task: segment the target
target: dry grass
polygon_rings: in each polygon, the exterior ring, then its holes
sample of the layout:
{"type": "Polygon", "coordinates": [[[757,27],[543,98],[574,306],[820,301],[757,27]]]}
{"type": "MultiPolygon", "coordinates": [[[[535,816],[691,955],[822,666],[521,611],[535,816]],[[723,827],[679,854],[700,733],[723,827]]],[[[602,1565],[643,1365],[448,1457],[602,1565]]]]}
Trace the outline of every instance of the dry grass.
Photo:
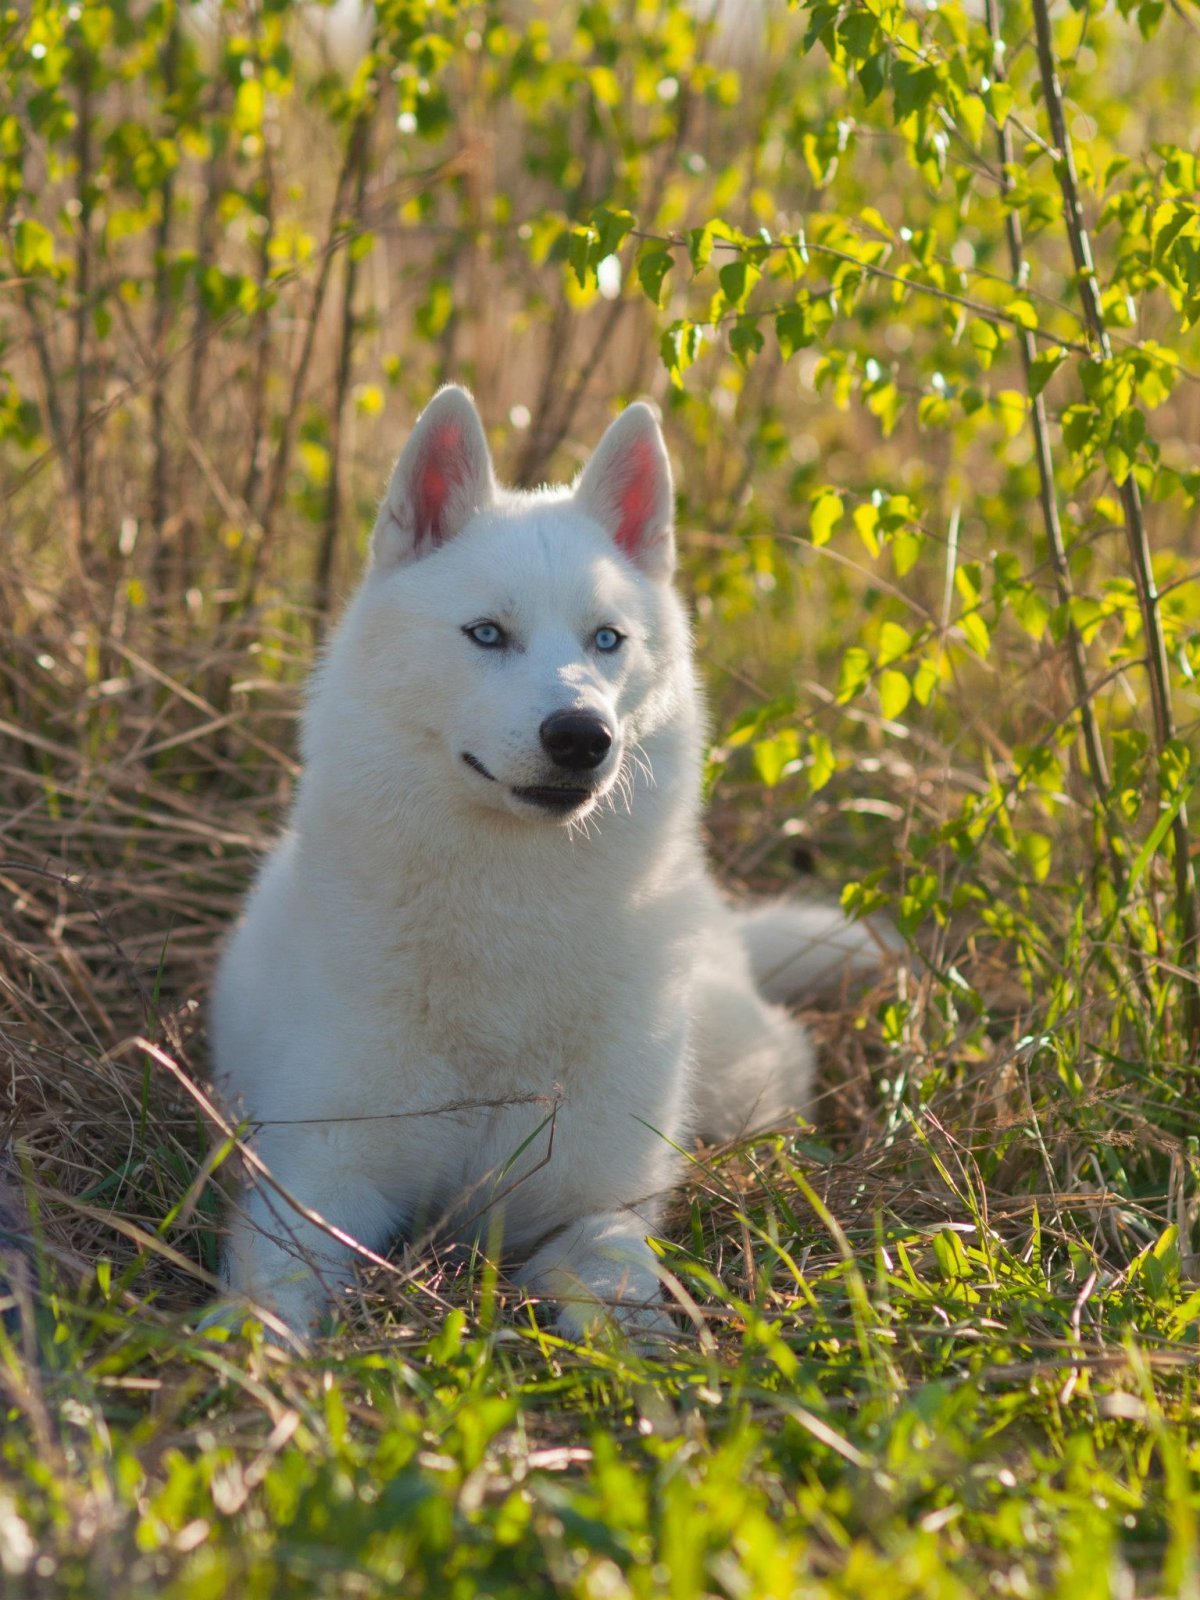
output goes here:
{"type": "MultiPolygon", "coordinates": [[[[1049,566],[1028,556],[1019,445],[918,429],[907,414],[890,438],[862,408],[836,412],[803,358],[787,367],[769,350],[747,373],[720,357],[668,407],[667,430],[682,489],[683,547],[718,746],[709,834],[720,876],[737,891],[823,890],[877,875],[895,911],[921,873],[933,874],[942,908],[914,931],[925,967],[871,996],[842,996],[810,1019],[823,1050],[818,1129],[701,1152],[669,1213],[663,1257],[693,1315],[664,1361],[561,1347],[482,1258],[431,1249],[365,1268],[345,1324],[311,1361],[193,1331],[216,1282],[229,1131],[208,1108],[204,1004],[216,952],[291,797],[302,679],[357,570],[374,500],[410,417],[442,378],[470,377],[507,479],[568,478],[607,422],[614,396],[669,392],[656,352],[662,318],[634,293],[580,307],[557,265],[535,265],[495,206],[511,190],[531,217],[553,198],[521,172],[513,108],[489,103],[417,178],[388,146],[355,201],[378,243],[355,279],[334,202],[356,179],[304,109],[288,106],[278,135],[307,177],[294,217],[278,171],[275,215],[311,232],[312,256],[277,274],[272,308],[212,318],[191,298],[164,332],[149,239],[120,265],[141,287],[116,334],[85,333],[83,430],[52,426],[55,373],[71,373],[76,307],[24,292],[6,358],[41,407],[45,447],[9,474],[0,582],[0,1147],[10,1142],[7,1192],[27,1205],[43,1304],[21,1350],[0,1346],[0,1379],[29,1454],[0,1455],[0,1571],[9,1574],[4,1469],[43,1474],[22,1514],[81,1593],[276,1595],[279,1570],[304,1593],[352,1573],[364,1592],[446,1593],[443,1571],[480,1536],[520,1593],[615,1594],[685,1505],[697,1528],[713,1525],[746,1476],[758,1497],[727,1537],[746,1564],[754,1514],[789,1530],[783,1566],[827,1579],[858,1561],[855,1593],[1022,1596],[1057,1572],[1060,1550],[1115,1539],[1092,1479],[1140,1521],[1127,1595],[1175,1592],[1146,1553],[1186,1549],[1193,1503],[1164,1422],[1187,1426],[1195,1349],[1196,1109],[1163,954],[1168,873],[1153,862],[1124,921],[1101,912],[1089,790],[1077,759],[1064,757],[1062,792],[1024,783],[1029,751],[1060,749],[1073,695],[1060,647],[1002,623],[987,661],[955,647],[933,703],[888,721],[870,695],[835,703],[841,653],[885,615],[932,626],[943,644],[960,644],[955,570],[1011,545],[1038,595],[1053,595],[1049,566]],[[930,514],[921,561],[902,581],[847,537],[817,552],[797,535],[818,482],[910,485],[930,514]],[[735,738],[738,717],[779,697],[778,726],[829,737],[839,770],[811,795],[801,773],[764,787],[735,738]],[[385,1566],[375,1590],[349,1509],[341,1556],[328,1510],[348,1480],[385,1531],[430,1525],[428,1568],[385,1566]],[[653,1484],[644,1540],[622,1553],[620,1473],[630,1461],[653,1484]],[[455,315],[433,336],[414,335],[432,276],[450,285],[455,315]],[[1001,794],[996,817],[968,847],[938,831],[1001,794]],[[1031,828],[1052,839],[1054,873],[1034,882],[1020,843],[1031,828]],[[287,1486],[263,1495],[277,1467],[287,1484],[316,1475],[293,1540],[287,1486]]],[[[219,153],[179,169],[175,238],[253,276],[263,262],[250,229],[220,238],[205,196],[246,178],[219,153]]],[[[1081,511],[1078,558],[1095,593],[1123,570],[1113,541],[1081,511]]],[[[717,166],[731,116],[699,105],[688,137],[717,166]]],[[[1102,692],[1114,729],[1139,720],[1129,674],[1102,692]]],[[[1198,558],[1200,532],[1155,524],[1180,573],[1198,558]]],[[[644,210],[677,170],[670,143],[644,163],[644,210]]],[[[1191,438],[1200,387],[1172,399],[1161,432],[1191,438]]],[[[801,215],[815,196],[804,174],[779,173],[781,209],[801,215]]],[[[701,1594],[778,1592],[715,1565],[701,1594]]],[[[943,334],[912,315],[918,346],[943,334]]]]}

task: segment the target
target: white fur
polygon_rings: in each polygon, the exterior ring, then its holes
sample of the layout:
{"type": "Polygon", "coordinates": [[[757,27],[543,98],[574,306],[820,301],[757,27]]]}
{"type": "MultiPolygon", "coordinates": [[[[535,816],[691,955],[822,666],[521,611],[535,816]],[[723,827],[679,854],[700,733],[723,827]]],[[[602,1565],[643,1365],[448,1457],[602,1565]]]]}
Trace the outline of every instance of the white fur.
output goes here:
{"type": "MultiPolygon", "coordinates": [[[[772,1000],[791,997],[845,963],[875,963],[871,937],[834,912],[770,906],[743,918],[724,902],[706,871],[699,836],[703,716],[683,610],[673,590],[672,491],[660,430],[648,407],[632,406],[614,423],[575,488],[520,494],[496,489],[482,428],[468,395],[449,388],[426,408],[396,468],[375,529],[373,562],[316,676],[303,726],[304,773],[288,831],[265,866],[221,963],[211,1012],[217,1077],[280,1186],[327,1222],[376,1251],[398,1235],[502,1239],[525,1285],[560,1302],[563,1329],[578,1334],[608,1308],[635,1331],[667,1327],[648,1235],[679,1172],[676,1146],[696,1133],[721,1140],[808,1106],[813,1053],[803,1028],[772,1000]],[[615,743],[594,774],[596,796],[566,821],[513,793],[560,779],[538,740],[542,719],[559,710],[588,711],[611,725],[615,743]],[[509,647],[485,650],[462,630],[483,619],[507,629],[509,647]],[[626,636],[618,652],[602,654],[593,635],[608,624],[626,636]]],[[[304,1330],[349,1278],[354,1252],[258,1183],[248,1185],[232,1220],[227,1266],[233,1290],[304,1330]]]]}

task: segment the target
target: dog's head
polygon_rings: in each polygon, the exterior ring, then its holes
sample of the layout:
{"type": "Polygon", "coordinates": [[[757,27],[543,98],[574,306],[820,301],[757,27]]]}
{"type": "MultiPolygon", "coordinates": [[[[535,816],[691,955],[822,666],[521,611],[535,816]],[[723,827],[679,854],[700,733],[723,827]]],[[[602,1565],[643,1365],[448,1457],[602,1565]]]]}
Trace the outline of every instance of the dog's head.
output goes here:
{"type": "Polygon", "coordinates": [[[415,734],[436,775],[439,792],[535,821],[579,821],[605,798],[627,792],[642,756],[638,743],[673,714],[688,666],[685,628],[670,583],[674,568],[673,497],[669,465],[657,419],[646,404],[631,405],[610,427],[572,488],[524,494],[498,489],[482,424],[467,392],[446,387],[421,415],[394,471],[374,529],[371,565],[360,600],[361,627],[376,689],[384,688],[383,709],[411,741],[415,734]]]}

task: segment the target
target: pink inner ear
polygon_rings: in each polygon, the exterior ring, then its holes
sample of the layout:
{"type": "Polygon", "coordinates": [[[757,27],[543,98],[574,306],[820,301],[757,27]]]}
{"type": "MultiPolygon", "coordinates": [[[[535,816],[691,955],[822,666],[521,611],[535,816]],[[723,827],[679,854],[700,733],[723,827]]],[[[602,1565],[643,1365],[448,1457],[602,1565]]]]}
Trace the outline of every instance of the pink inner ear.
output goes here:
{"type": "Polygon", "coordinates": [[[416,466],[413,484],[416,541],[419,546],[427,537],[435,545],[440,544],[446,535],[445,514],[450,495],[464,481],[467,471],[466,453],[463,448],[464,430],[458,422],[446,421],[434,429],[416,466]]]}
{"type": "Polygon", "coordinates": [[[648,525],[659,499],[658,464],[653,444],[644,439],[637,439],[628,447],[624,470],[624,481],[617,497],[621,520],[614,536],[618,546],[629,555],[635,555],[644,544],[648,525]]]}

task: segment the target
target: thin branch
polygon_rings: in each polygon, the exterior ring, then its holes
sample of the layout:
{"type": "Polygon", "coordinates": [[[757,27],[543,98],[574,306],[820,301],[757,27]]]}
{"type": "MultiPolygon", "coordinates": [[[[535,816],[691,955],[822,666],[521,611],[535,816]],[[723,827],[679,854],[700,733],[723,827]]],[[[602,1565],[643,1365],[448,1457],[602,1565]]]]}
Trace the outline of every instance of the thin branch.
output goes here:
{"type": "MultiPolygon", "coordinates": [[[[332,576],[342,508],[342,452],[346,404],[352,368],[356,322],[354,306],[358,279],[358,259],[351,249],[346,255],[335,389],[330,416],[330,465],[323,525],[314,575],[314,622],[318,629],[323,627],[330,607],[332,576]]],[[[364,112],[357,118],[351,137],[351,157],[354,175],[354,217],[361,216],[369,167],[370,135],[373,120],[370,112],[364,112]]]]}
{"type": "Polygon", "coordinates": [[[254,374],[251,382],[249,444],[242,498],[250,507],[256,506],[266,450],[266,411],[271,349],[271,314],[272,300],[271,269],[275,230],[275,174],[269,139],[264,136],[258,186],[261,198],[260,223],[255,305],[251,337],[254,349],[254,374]]]}
{"type": "MultiPolygon", "coordinates": [[[[618,294],[608,307],[601,321],[590,349],[557,411],[552,424],[544,413],[536,413],[517,467],[515,482],[520,486],[528,486],[537,480],[572,426],[580,404],[629,304],[624,294],[618,294]]],[[[693,94],[687,89],[681,97],[672,135],[657,166],[644,212],[649,218],[657,215],[670,176],[690,126],[695,103],[693,94]]],[[[696,55],[697,63],[705,60],[712,32],[712,18],[701,24],[696,55]]],[[[556,346],[551,343],[548,372],[558,375],[559,367],[556,346]]],[[[557,375],[555,381],[543,387],[543,395],[546,399],[558,391],[557,375]]]]}
{"type": "Polygon", "coordinates": [[[46,329],[41,324],[31,281],[23,280],[21,286],[21,303],[25,316],[30,344],[34,351],[42,388],[42,408],[52,446],[46,457],[57,456],[68,495],[74,493],[74,476],[71,458],[71,440],[58,398],[58,382],[46,329]]]}
{"type": "MultiPolygon", "coordinates": [[[[1052,136],[1058,152],[1055,165],[1063,200],[1064,214],[1085,321],[1104,361],[1113,359],[1089,237],[1083,215],[1071,143],[1055,61],[1047,0],[1033,0],[1039,74],[1052,136]]],[[[1165,643],[1159,612],[1159,602],[1137,479],[1131,470],[1119,486],[1130,564],[1135,583],[1145,638],[1156,745],[1159,755],[1176,734],[1165,643]]],[[[1196,973],[1200,944],[1190,833],[1186,805],[1181,799],[1172,826],[1174,848],[1175,904],[1180,930],[1179,965],[1188,976],[1184,981],[1185,1025],[1191,1049],[1200,1048],[1200,974],[1196,973]]]]}
{"type": "MultiPolygon", "coordinates": [[[[834,247],[793,236],[774,241],[770,246],[753,245],[754,249],[785,249],[827,257],[851,264],[868,277],[878,278],[901,287],[960,307],[986,320],[1003,323],[1017,329],[1027,329],[1027,324],[1013,315],[986,303],[903,275],[834,247]]],[[[1082,356],[1094,354],[1088,345],[1052,334],[1046,329],[1029,330],[1034,337],[1057,348],[1082,356]]],[[[641,229],[633,229],[629,236],[659,243],[670,249],[687,248],[688,241],[679,235],[663,235],[641,229]]],[[[733,312],[721,320],[732,320],[743,315],[770,316],[789,308],[792,302],[757,309],[749,313],[733,312]]],[[[740,252],[747,247],[734,241],[715,240],[712,248],[740,252]]]]}
{"type": "MultiPolygon", "coordinates": [[[[166,529],[170,496],[166,417],[166,391],[167,369],[162,365],[172,313],[169,255],[173,225],[176,172],[173,167],[165,173],[161,188],[160,211],[154,242],[154,294],[151,333],[151,347],[156,368],[150,395],[152,460],[150,495],[150,520],[155,536],[154,560],[157,591],[162,598],[166,595],[169,562],[166,529]]],[[[165,102],[169,108],[175,93],[179,38],[178,7],[171,5],[162,61],[162,88],[165,102]]]]}
{"type": "MultiPolygon", "coordinates": [[[[308,373],[316,343],[316,335],[338,245],[352,239],[354,231],[344,220],[346,195],[353,171],[353,139],[350,139],[338,175],[326,233],[326,248],[322,251],[320,267],[308,307],[301,350],[295,369],[289,376],[289,403],[283,418],[262,503],[260,519],[266,534],[263,543],[264,554],[286,482],[297,423],[306,394],[308,373]]],[[[248,604],[254,599],[252,584],[245,597],[248,604]]]]}
{"type": "Polygon", "coordinates": [[[76,449],[74,472],[79,545],[85,560],[88,528],[88,477],[90,442],[86,427],[88,415],[88,305],[91,259],[91,164],[92,160],[91,55],[86,44],[81,44],[75,132],[76,196],[79,207],[76,240],[74,299],[75,414],[73,435],[76,449]]]}
{"type": "MultiPolygon", "coordinates": [[[[1083,640],[1070,613],[1073,588],[1056,495],[1048,423],[1043,393],[1034,393],[1031,376],[1037,349],[1030,329],[1021,328],[1018,337],[1030,409],[1039,479],[1039,496],[1059,600],[1067,617],[1066,645],[1080,715],[1089,775],[1101,804],[1107,808],[1110,792],[1108,767],[1092,699],[1088,691],[1087,659],[1083,640]]],[[[1006,228],[1014,287],[1021,284],[1024,273],[1023,241],[1019,209],[1010,206],[1006,208],[1006,228]]],[[[1011,189],[1012,141],[1006,121],[997,125],[1002,197],[1007,197],[1011,189]]],[[[997,0],[986,0],[987,23],[994,44],[993,71],[999,81],[1005,73],[997,0]]],[[[1120,882],[1123,866],[1114,854],[1113,861],[1120,882]]]]}

